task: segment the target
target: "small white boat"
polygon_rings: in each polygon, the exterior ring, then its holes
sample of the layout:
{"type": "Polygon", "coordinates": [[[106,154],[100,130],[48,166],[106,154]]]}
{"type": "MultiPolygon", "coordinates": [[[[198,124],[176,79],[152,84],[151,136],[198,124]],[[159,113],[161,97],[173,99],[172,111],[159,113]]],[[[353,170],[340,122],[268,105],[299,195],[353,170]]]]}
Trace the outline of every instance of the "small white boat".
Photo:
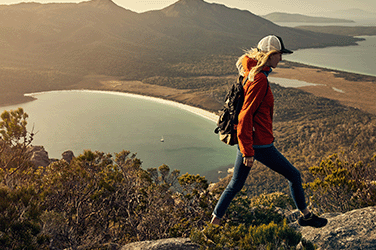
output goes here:
{"type": "Polygon", "coordinates": [[[164,139],[162,135],[162,139],[161,137],[160,142],[164,142],[164,139]]]}

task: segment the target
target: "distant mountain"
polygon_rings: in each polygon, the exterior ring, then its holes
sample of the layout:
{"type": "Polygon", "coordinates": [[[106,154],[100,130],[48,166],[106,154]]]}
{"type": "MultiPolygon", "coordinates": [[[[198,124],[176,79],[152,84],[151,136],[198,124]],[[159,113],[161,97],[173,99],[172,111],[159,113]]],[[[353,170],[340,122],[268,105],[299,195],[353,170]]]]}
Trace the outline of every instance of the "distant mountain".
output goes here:
{"type": "Polygon", "coordinates": [[[139,14],[118,6],[110,0],[92,0],[79,3],[52,3],[48,4],[30,3],[23,3],[12,5],[0,5],[0,70],[0,95],[9,92],[21,92],[61,88],[72,84],[85,75],[94,74],[120,76],[126,79],[142,79],[148,76],[170,74],[170,64],[187,60],[200,60],[209,55],[240,55],[243,49],[256,45],[259,39],[269,34],[280,35],[290,49],[347,45],[356,45],[357,38],[320,33],[279,26],[248,11],[229,8],[223,5],[197,0],[181,0],[161,10],[151,11],[139,14]]]}
{"type": "Polygon", "coordinates": [[[376,12],[374,11],[369,10],[369,11],[362,10],[362,9],[353,8],[351,9],[341,10],[329,12],[323,12],[318,14],[321,16],[336,18],[347,18],[355,20],[370,19],[376,19],[376,12]]]}
{"type": "Polygon", "coordinates": [[[313,23],[350,23],[354,22],[354,21],[347,19],[330,18],[324,17],[319,17],[309,16],[298,14],[293,14],[277,12],[275,12],[267,15],[261,16],[264,18],[269,20],[273,22],[292,22],[313,23]]]}
{"type": "Polygon", "coordinates": [[[376,26],[340,26],[336,25],[334,26],[328,25],[322,26],[317,25],[313,26],[296,26],[295,28],[299,29],[308,30],[315,32],[327,33],[332,34],[342,35],[359,36],[375,36],[376,34],[376,26]]]}

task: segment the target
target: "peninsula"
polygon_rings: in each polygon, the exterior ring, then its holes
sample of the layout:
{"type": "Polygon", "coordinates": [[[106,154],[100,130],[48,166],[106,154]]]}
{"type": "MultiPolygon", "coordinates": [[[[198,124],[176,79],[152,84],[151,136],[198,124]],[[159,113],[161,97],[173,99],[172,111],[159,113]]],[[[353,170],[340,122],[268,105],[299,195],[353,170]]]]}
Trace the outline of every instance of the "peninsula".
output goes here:
{"type": "MultiPolygon", "coordinates": [[[[316,84],[298,88],[304,91],[311,93],[317,96],[339,101],[341,104],[359,109],[367,113],[376,114],[376,105],[375,101],[376,91],[376,77],[316,67],[287,61],[283,61],[278,68],[274,70],[271,76],[275,77],[298,80],[316,84]],[[367,89],[366,92],[361,90],[367,89]]],[[[204,109],[208,111],[215,112],[222,108],[222,104],[223,99],[217,99],[209,92],[205,90],[180,89],[176,88],[145,83],[141,81],[129,81],[119,78],[100,76],[91,76],[76,85],[72,86],[73,89],[81,89],[100,90],[125,92],[162,98],[204,109]]],[[[235,75],[187,77],[193,80],[199,78],[210,78],[217,81],[226,82],[231,82],[237,77],[235,75]]]]}

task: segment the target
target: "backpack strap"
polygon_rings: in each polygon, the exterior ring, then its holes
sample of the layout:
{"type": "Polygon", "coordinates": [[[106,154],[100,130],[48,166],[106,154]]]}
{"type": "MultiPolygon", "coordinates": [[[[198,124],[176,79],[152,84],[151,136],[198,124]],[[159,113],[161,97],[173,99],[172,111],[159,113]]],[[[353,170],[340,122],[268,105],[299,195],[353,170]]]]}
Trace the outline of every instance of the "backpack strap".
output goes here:
{"type": "Polygon", "coordinates": [[[242,87],[240,88],[242,89],[238,96],[239,100],[237,103],[237,106],[235,108],[235,113],[234,117],[233,124],[238,124],[238,116],[243,106],[244,102],[244,86],[247,81],[248,77],[244,77],[243,75],[239,75],[238,80],[238,85],[239,83],[242,87]]]}
{"type": "Polygon", "coordinates": [[[238,83],[241,83],[243,87],[244,87],[244,86],[248,79],[248,73],[246,77],[242,75],[239,75],[238,81],[240,82],[238,83]]]}

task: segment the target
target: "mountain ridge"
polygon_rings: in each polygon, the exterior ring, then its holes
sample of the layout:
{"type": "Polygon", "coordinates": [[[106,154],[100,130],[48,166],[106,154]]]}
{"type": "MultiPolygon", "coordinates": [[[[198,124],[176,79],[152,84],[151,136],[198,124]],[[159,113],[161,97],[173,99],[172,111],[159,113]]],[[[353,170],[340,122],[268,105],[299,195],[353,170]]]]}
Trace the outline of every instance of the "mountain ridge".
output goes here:
{"type": "Polygon", "coordinates": [[[368,11],[357,8],[352,8],[348,9],[341,10],[326,12],[316,13],[313,15],[317,16],[317,15],[321,16],[325,17],[323,16],[338,18],[342,18],[361,19],[375,19],[376,17],[376,12],[374,11],[368,11]]]}
{"type": "Polygon", "coordinates": [[[286,46],[293,50],[304,48],[349,45],[355,45],[359,38],[318,33],[286,27],[279,26],[248,11],[230,8],[216,3],[208,3],[202,0],[181,0],[163,9],[141,13],[133,12],[117,5],[111,0],[93,0],[77,3],[24,3],[13,5],[0,5],[0,64],[3,72],[0,78],[0,97],[13,93],[21,94],[27,92],[67,88],[87,75],[104,75],[120,77],[130,80],[141,80],[148,77],[160,75],[178,74],[171,69],[171,65],[186,61],[202,60],[210,56],[232,56],[241,54],[244,50],[256,45],[259,39],[272,33],[283,37],[286,46]],[[41,73],[48,72],[49,76],[34,78],[41,73]]]}
{"type": "Polygon", "coordinates": [[[301,22],[322,23],[354,23],[354,21],[353,20],[345,19],[322,17],[311,16],[299,14],[295,14],[279,12],[274,12],[263,16],[261,16],[273,22],[301,22]]]}
{"type": "MultiPolygon", "coordinates": [[[[109,46],[113,46],[111,39],[104,37],[93,39],[87,33],[89,28],[95,34],[105,33],[124,45],[134,44],[127,50],[130,52],[138,49],[140,53],[145,49],[150,51],[160,51],[159,56],[165,55],[173,48],[175,52],[188,51],[193,48],[200,50],[216,53],[215,46],[229,53],[241,48],[248,47],[257,42],[262,37],[271,33],[281,35],[291,49],[319,46],[339,45],[337,36],[325,35],[278,26],[269,21],[257,16],[250,12],[227,8],[223,5],[206,3],[202,0],[181,0],[159,11],[152,11],[139,14],[120,7],[110,0],[93,0],[74,4],[34,4],[32,9],[29,4],[21,4],[17,6],[28,6],[28,8],[17,8],[18,13],[14,13],[13,8],[8,6],[8,11],[18,15],[10,17],[9,13],[2,13],[4,23],[12,22],[12,27],[22,32],[32,31],[35,36],[42,35],[44,39],[38,38],[38,42],[42,40],[47,43],[49,38],[56,41],[63,40],[69,43],[73,43],[80,47],[79,40],[74,34],[82,30],[82,37],[86,37],[94,41],[99,40],[109,46]],[[300,37],[304,39],[291,39],[291,37],[300,37]],[[28,27],[26,31],[21,27],[28,27]],[[171,38],[178,39],[171,42],[171,38]]],[[[342,38],[344,44],[354,44],[357,39],[342,38]]],[[[28,48],[23,42],[18,48],[28,48]]],[[[7,40],[4,36],[0,40],[7,40]]],[[[62,50],[53,52],[58,54],[62,50]]],[[[47,45],[39,43],[34,45],[47,45]]],[[[24,41],[30,40],[24,37],[24,41]]]]}

